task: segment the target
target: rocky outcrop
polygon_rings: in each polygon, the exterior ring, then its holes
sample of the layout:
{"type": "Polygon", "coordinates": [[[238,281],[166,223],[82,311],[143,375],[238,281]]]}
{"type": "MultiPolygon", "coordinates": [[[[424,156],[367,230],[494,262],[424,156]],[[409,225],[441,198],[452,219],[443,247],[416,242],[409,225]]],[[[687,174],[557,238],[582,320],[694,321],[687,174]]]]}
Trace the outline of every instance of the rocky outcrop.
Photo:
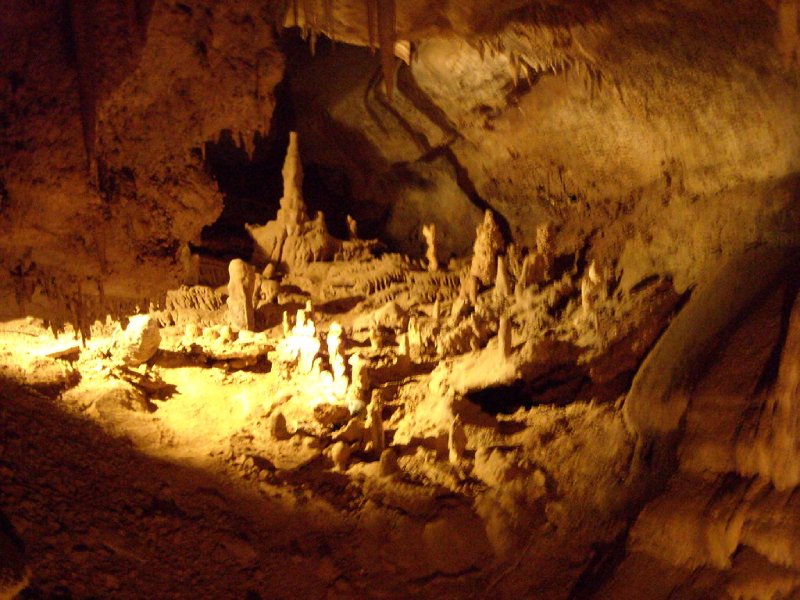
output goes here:
{"type": "Polygon", "coordinates": [[[283,59],[273,41],[271,11],[254,12],[249,3],[204,1],[177,4],[163,0],[73,2],[71,12],[52,2],[35,6],[13,0],[0,7],[0,103],[4,110],[0,176],[1,203],[0,239],[2,270],[13,275],[1,282],[3,313],[19,311],[13,292],[26,301],[25,312],[47,312],[48,287],[60,289],[63,302],[76,304],[84,295],[111,298],[152,298],[177,282],[182,275],[176,255],[183,241],[196,239],[202,227],[214,220],[221,209],[221,196],[202,166],[204,144],[230,129],[245,147],[252,148],[254,133],[267,131],[274,104],[272,89],[282,75],[283,59]]]}

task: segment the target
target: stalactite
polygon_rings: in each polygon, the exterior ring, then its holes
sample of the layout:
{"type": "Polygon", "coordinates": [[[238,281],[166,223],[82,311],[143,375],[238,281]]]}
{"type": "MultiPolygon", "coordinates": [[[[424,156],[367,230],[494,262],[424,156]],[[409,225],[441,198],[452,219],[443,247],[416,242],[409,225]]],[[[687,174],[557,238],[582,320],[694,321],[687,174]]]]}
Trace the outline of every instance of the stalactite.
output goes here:
{"type": "Polygon", "coordinates": [[[292,2],[292,9],[294,25],[295,27],[299,26],[299,11],[298,0],[291,0],[292,2]]]}
{"type": "Polygon", "coordinates": [[[376,49],[375,33],[375,29],[374,25],[376,9],[375,4],[377,0],[365,0],[366,6],[367,26],[367,30],[370,50],[374,53],[376,49]]]}
{"type": "Polygon", "coordinates": [[[301,33],[302,39],[307,40],[311,27],[311,16],[313,13],[313,11],[309,10],[309,0],[302,0],[303,24],[301,29],[301,33]]]}
{"type": "Polygon", "coordinates": [[[312,29],[310,35],[309,40],[310,52],[313,58],[316,53],[317,33],[315,29],[312,29]]]}
{"type": "Polygon", "coordinates": [[[510,55],[510,61],[511,71],[513,83],[515,88],[518,86],[519,80],[520,71],[519,66],[519,61],[517,56],[513,51],[510,55]]]}
{"type": "Polygon", "coordinates": [[[377,14],[378,36],[380,47],[381,62],[386,88],[388,98],[391,100],[393,96],[394,80],[394,69],[395,65],[394,50],[396,39],[396,11],[395,0],[377,0],[377,14]]]}
{"type": "Polygon", "coordinates": [[[93,13],[91,0],[70,0],[70,23],[75,45],[75,58],[77,70],[78,88],[81,124],[85,151],[87,172],[91,174],[94,161],[96,128],[96,101],[95,60],[97,50],[93,33],[93,13]]]}
{"type": "Polygon", "coordinates": [[[323,0],[324,17],[328,34],[333,44],[335,44],[336,39],[335,32],[335,24],[333,16],[333,0],[323,0]]]}
{"type": "Polygon", "coordinates": [[[777,44],[784,66],[788,69],[796,66],[800,66],[800,0],[782,0],[777,4],[778,26],[779,27],[777,44]]]}

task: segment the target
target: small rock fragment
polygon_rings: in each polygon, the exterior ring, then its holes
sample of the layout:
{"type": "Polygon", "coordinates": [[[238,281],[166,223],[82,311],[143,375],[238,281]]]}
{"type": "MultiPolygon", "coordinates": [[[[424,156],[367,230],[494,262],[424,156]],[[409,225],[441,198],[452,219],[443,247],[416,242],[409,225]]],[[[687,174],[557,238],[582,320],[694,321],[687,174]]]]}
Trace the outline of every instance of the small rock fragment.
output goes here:
{"type": "Polygon", "coordinates": [[[342,441],[340,441],[333,444],[330,449],[330,456],[336,470],[341,472],[346,471],[350,456],[350,447],[342,441]]]}
{"type": "Polygon", "coordinates": [[[321,425],[331,427],[344,424],[350,419],[350,412],[345,404],[341,404],[321,403],[316,406],[313,411],[314,417],[321,425]]]}
{"type": "Polygon", "coordinates": [[[387,477],[396,473],[400,470],[396,453],[392,448],[387,448],[381,453],[379,463],[379,473],[381,477],[387,477]]]}
{"type": "Polygon", "coordinates": [[[141,365],[151,359],[158,350],[161,340],[161,335],[157,319],[150,315],[135,315],[129,319],[129,323],[126,329],[115,336],[115,354],[127,365],[133,367],[141,365]]]}

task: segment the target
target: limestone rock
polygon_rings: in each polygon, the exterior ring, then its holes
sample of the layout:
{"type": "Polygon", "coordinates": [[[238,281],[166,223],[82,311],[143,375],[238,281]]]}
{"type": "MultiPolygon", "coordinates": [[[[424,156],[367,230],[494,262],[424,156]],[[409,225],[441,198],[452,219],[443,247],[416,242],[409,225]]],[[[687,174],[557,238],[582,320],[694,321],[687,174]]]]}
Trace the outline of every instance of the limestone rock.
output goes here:
{"type": "Polygon", "coordinates": [[[79,406],[88,407],[92,405],[103,418],[112,418],[121,411],[148,412],[148,402],[144,393],[129,382],[116,379],[107,381],[82,384],[66,393],[64,399],[79,406]]]}
{"type": "Polygon", "coordinates": [[[332,427],[346,423],[350,418],[350,412],[345,404],[333,404],[325,402],[317,405],[313,410],[314,417],[322,426],[332,427]]]}
{"type": "Polygon", "coordinates": [[[381,477],[387,477],[396,473],[400,470],[396,452],[391,448],[387,448],[381,453],[379,463],[379,473],[381,477]]]}
{"type": "Polygon", "coordinates": [[[457,464],[463,458],[467,443],[467,439],[463,424],[459,416],[456,416],[451,423],[448,434],[448,450],[450,463],[457,464]]]}
{"type": "Polygon", "coordinates": [[[345,443],[341,441],[338,441],[331,446],[330,451],[330,456],[337,471],[346,471],[350,456],[350,447],[345,443]]]}
{"type": "Polygon", "coordinates": [[[505,243],[501,232],[494,218],[492,211],[486,210],[483,222],[478,226],[476,238],[473,250],[473,257],[470,269],[470,275],[478,279],[481,284],[485,286],[491,285],[495,282],[497,270],[497,257],[505,249],[505,243]]]}
{"type": "Polygon", "coordinates": [[[288,439],[292,436],[288,430],[286,419],[282,412],[276,412],[270,417],[269,426],[270,435],[273,439],[281,441],[288,439]]]}
{"type": "Polygon", "coordinates": [[[114,340],[114,355],[123,361],[126,365],[134,367],[149,361],[157,351],[161,342],[160,328],[156,317],[149,315],[137,315],[130,318],[128,325],[123,332],[118,332],[114,340]]]}
{"type": "Polygon", "coordinates": [[[253,330],[255,326],[253,299],[255,291],[255,273],[253,267],[249,265],[240,259],[235,259],[230,262],[229,267],[228,300],[228,321],[232,327],[238,330],[253,330]]]}

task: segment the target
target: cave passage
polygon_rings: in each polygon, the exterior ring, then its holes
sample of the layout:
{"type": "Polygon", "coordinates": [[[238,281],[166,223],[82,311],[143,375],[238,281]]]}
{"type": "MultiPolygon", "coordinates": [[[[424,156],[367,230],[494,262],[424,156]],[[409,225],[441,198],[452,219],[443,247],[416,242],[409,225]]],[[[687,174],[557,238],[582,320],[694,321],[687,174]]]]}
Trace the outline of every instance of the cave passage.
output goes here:
{"type": "MultiPolygon", "coordinates": [[[[277,212],[282,191],[281,169],[289,139],[289,132],[297,128],[298,121],[308,121],[315,107],[307,103],[297,104],[292,84],[313,59],[308,42],[303,40],[297,29],[288,29],[281,36],[281,47],[286,57],[285,77],[273,90],[276,102],[268,134],[255,133],[252,143],[252,155],[248,156],[243,140],[235,138],[230,130],[221,131],[219,140],[205,142],[205,168],[216,182],[224,196],[223,212],[217,220],[203,229],[198,252],[228,260],[235,258],[249,259],[253,251],[253,241],[245,229],[245,224],[262,224],[274,218],[277,212]]],[[[344,169],[318,162],[304,161],[303,193],[310,212],[323,211],[330,232],[339,238],[347,237],[346,217],[353,212],[350,176],[344,169]]],[[[367,48],[334,44],[325,36],[317,41],[315,53],[323,56],[346,52],[357,57],[357,66],[366,73],[371,73],[379,67],[378,60],[367,48]]],[[[336,90],[337,80],[317,79],[312,84],[320,94],[329,93],[328,89],[336,90]]],[[[303,145],[303,156],[318,156],[324,152],[303,145]]],[[[376,228],[367,226],[362,229],[364,234],[374,233],[376,228]]],[[[309,143],[321,143],[320,138],[311,137],[309,143]]]]}

